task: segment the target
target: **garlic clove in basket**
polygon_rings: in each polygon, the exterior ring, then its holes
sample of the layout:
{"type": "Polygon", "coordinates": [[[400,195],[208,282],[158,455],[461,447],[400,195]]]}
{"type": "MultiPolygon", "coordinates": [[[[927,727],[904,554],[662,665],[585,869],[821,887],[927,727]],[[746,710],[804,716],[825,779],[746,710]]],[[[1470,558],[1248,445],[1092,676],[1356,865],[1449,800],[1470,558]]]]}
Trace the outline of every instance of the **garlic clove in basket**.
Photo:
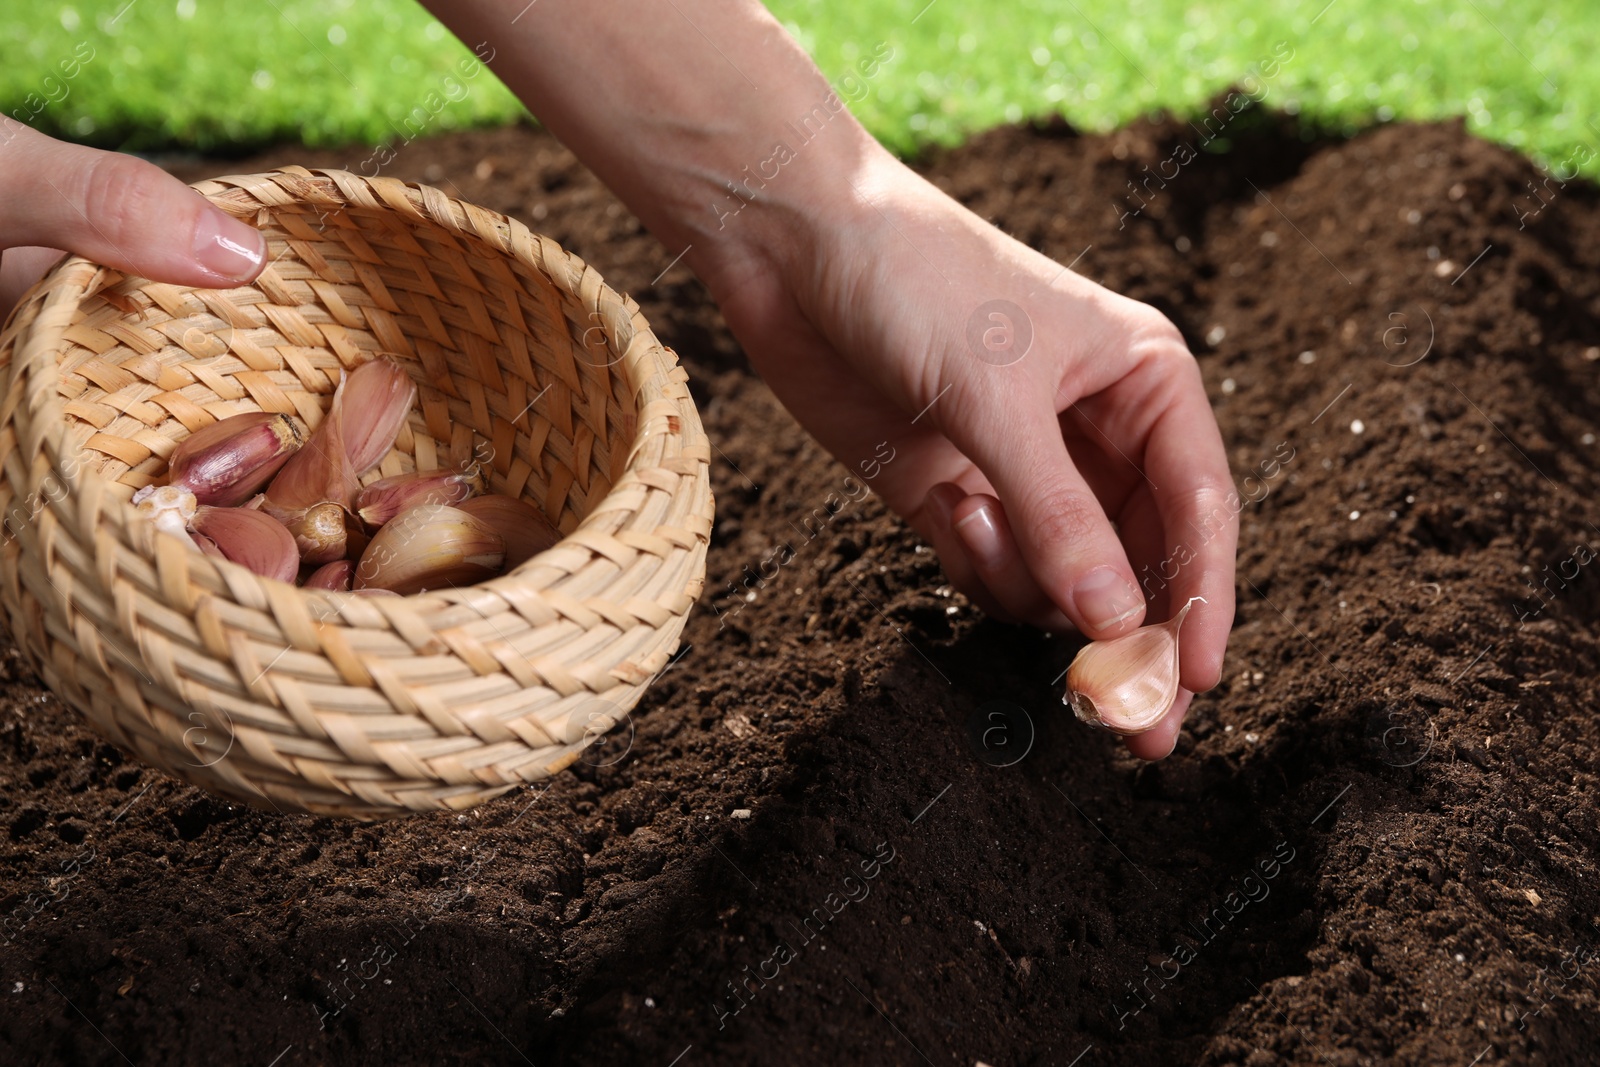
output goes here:
{"type": "Polygon", "coordinates": [[[196,513],[199,505],[193,492],[181,486],[168,485],[164,486],[148,486],[135,493],[133,500],[140,515],[152,520],[158,529],[188,539],[188,528],[196,513]]]}
{"type": "Polygon", "coordinates": [[[442,470],[427,472],[415,472],[381,479],[363,488],[356,499],[357,515],[370,526],[381,526],[409,508],[425,504],[456,505],[482,492],[486,486],[481,467],[475,465],[465,471],[442,470]]]}
{"type": "Polygon", "coordinates": [[[270,501],[263,508],[277,521],[286,527],[298,549],[301,561],[308,564],[320,565],[346,558],[350,551],[352,534],[364,536],[352,528],[359,525],[344,507],[334,501],[323,501],[299,512],[274,511],[270,501]]]}
{"type": "Polygon", "coordinates": [[[1179,634],[1183,621],[1197,597],[1190,600],[1167,622],[1147,625],[1121,637],[1091,643],[1082,648],[1069,667],[1064,703],[1071,705],[1079,720],[1124,735],[1135,735],[1153,728],[1172,705],[1179,687],[1179,634]]]}
{"type": "Polygon", "coordinates": [[[351,371],[342,386],[344,393],[344,439],[349,462],[358,476],[378,465],[393,447],[400,430],[409,416],[417,396],[416,385],[405,371],[391,359],[381,356],[359,365],[351,371]]]}
{"type": "Polygon", "coordinates": [[[505,541],[482,521],[452,506],[428,504],[410,509],[380,528],[362,555],[354,575],[353,588],[357,591],[376,588],[406,594],[448,586],[471,584],[496,575],[505,557],[505,541]]]}
{"type": "Polygon", "coordinates": [[[237,506],[257,494],[306,441],[306,431],[301,421],[283,413],[248,412],[211,423],[180,441],[168,459],[168,483],[191,491],[200,505],[237,506]]]}
{"type": "Polygon", "coordinates": [[[306,578],[303,584],[303,588],[344,592],[350,591],[355,563],[348,559],[339,559],[323,565],[306,578]]]}
{"type": "Polygon", "coordinates": [[[201,551],[207,551],[205,541],[209,541],[222,556],[262,576],[292,583],[297,577],[300,559],[294,539],[284,526],[263,512],[244,508],[200,506],[193,520],[192,527],[201,551]]]}
{"type": "Polygon", "coordinates": [[[506,548],[505,567],[510,569],[557,544],[562,536],[539,508],[521,499],[496,494],[474,497],[460,503],[457,507],[485,524],[504,540],[506,548]]]}
{"type": "Polygon", "coordinates": [[[349,379],[345,377],[337,388],[329,409],[304,446],[288,459],[266,489],[264,507],[285,522],[285,515],[297,514],[329,500],[348,508],[360,488],[357,473],[351,464],[347,451],[344,429],[346,410],[344,398],[349,379]]]}

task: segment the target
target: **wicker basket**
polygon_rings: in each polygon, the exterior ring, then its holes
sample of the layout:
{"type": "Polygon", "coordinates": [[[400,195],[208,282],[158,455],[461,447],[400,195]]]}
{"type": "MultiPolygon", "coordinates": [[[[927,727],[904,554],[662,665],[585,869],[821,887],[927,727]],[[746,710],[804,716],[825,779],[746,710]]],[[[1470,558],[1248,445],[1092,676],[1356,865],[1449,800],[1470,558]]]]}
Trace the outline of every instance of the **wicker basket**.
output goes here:
{"type": "Polygon", "coordinates": [[[0,338],[0,514],[5,516],[0,589],[12,636],[50,687],[118,746],[203,788],[263,808],[374,818],[421,810],[465,808],[566,767],[627,712],[668,660],[703,583],[712,512],[708,443],[674,354],[659,343],[633,302],[608,288],[590,266],[510,218],[398,180],[295,168],[200,183],[201,193],[266,232],[272,263],[253,286],[205,291],[128,278],[77,257],[62,262],[21,304],[0,338]],[[302,590],[195,552],[135,516],[131,494],[161,477],[176,440],[216,419],[258,408],[320,420],[341,372],[381,351],[394,355],[419,384],[418,406],[391,453],[367,480],[479,458],[491,472],[491,489],[541,505],[565,539],[508,574],[473,587],[389,599],[302,590]]]}

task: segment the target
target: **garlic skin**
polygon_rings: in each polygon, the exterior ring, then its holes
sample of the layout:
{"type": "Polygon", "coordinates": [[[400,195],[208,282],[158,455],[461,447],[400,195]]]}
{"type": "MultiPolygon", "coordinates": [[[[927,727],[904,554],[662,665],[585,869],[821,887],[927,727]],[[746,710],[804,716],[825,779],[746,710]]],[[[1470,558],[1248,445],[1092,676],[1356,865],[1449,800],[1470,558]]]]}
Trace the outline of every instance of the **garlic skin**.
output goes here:
{"type": "Polygon", "coordinates": [[[404,369],[391,359],[380,356],[359,365],[350,372],[340,389],[344,392],[343,434],[349,462],[358,476],[377,466],[394,446],[397,436],[410,414],[417,396],[416,386],[404,369]]]}
{"type": "Polygon", "coordinates": [[[404,474],[378,480],[361,489],[356,501],[356,513],[368,526],[381,526],[405,510],[424,504],[457,505],[483,492],[486,482],[481,467],[475,467],[466,471],[442,470],[404,474]]]}
{"type": "Polygon", "coordinates": [[[300,558],[293,537],[281,524],[262,512],[244,508],[200,506],[191,525],[202,553],[217,554],[262,576],[293,583],[298,575],[300,558]]]}
{"type": "Polygon", "coordinates": [[[404,595],[449,586],[469,585],[496,575],[505,557],[505,541],[484,523],[455,507],[430,504],[412,508],[381,528],[367,546],[354,573],[353,589],[358,592],[376,587],[404,595]]]}
{"type": "Polygon", "coordinates": [[[1152,730],[1172,705],[1178,693],[1180,672],[1179,639],[1180,628],[1193,603],[1202,597],[1191,598],[1169,621],[1142,627],[1121,637],[1087,644],[1074,659],[1067,673],[1067,690],[1062,702],[1071,706],[1079,720],[1128,737],[1152,730]]]}
{"type": "Polygon", "coordinates": [[[344,433],[346,390],[349,380],[346,376],[337,388],[328,411],[312,433],[310,439],[283,466],[266,489],[264,507],[287,524],[293,516],[326,501],[331,501],[348,508],[359,489],[358,475],[349,459],[344,433]]]}
{"type": "Polygon", "coordinates": [[[168,460],[168,483],[192,491],[200,505],[238,506],[260,491],[306,441],[306,430],[300,421],[286,414],[257,411],[229,417],[199,429],[178,443],[168,460]]]}
{"type": "Polygon", "coordinates": [[[455,505],[462,511],[481,521],[504,540],[506,548],[505,566],[509,570],[558,543],[563,537],[539,508],[523,500],[500,495],[484,495],[471,498],[455,505]]]}
{"type": "Polygon", "coordinates": [[[350,592],[355,563],[347,559],[341,559],[326,564],[320,567],[307,577],[302,586],[307,589],[317,589],[341,592],[350,592]]]}

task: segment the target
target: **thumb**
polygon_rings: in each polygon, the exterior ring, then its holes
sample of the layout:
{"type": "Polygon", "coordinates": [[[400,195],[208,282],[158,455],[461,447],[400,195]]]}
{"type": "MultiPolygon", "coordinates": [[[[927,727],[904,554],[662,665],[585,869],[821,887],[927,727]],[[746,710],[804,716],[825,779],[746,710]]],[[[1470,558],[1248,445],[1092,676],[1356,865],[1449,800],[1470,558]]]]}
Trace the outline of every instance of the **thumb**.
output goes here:
{"type": "Polygon", "coordinates": [[[34,245],[65,249],[118,270],[165,282],[202,287],[229,287],[255,279],[266,262],[263,234],[210,204],[205,198],[154,165],[134,157],[58,142],[6,117],[0,120],[0,249],[34,245]]]}
{"type": "Polygon", "coordinates": [[[1006,426],[1005,432],[976,435],[962,445],[995,487],[1006,510],[1020,552],[1043,593],[1088,637],[1099,640],[1135,629],[1143,620],[1146,606],[1123,547],[1099,500],[1073,463],[1054,414],[1040,411],[1007,411],[991,426],[1006,426]]]}

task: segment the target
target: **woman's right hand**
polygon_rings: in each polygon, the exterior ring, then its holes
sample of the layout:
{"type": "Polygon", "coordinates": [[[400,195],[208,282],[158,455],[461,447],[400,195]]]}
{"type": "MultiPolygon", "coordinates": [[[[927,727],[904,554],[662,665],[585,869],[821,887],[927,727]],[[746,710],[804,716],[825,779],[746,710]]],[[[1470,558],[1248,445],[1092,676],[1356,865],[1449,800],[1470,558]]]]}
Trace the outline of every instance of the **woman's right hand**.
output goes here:
{"type": "Polygon", "coordinates": [[[57,141],[7,117],[0,117],[0,320],[9,315],[14,304],[66,250],[119,270],[159,281],[201,287],[226,288],[252,281],[265,266],[265,241],[260,232],[209,204],[201,195],[152,164],[129,155],[98,150],[57,141]]]}

